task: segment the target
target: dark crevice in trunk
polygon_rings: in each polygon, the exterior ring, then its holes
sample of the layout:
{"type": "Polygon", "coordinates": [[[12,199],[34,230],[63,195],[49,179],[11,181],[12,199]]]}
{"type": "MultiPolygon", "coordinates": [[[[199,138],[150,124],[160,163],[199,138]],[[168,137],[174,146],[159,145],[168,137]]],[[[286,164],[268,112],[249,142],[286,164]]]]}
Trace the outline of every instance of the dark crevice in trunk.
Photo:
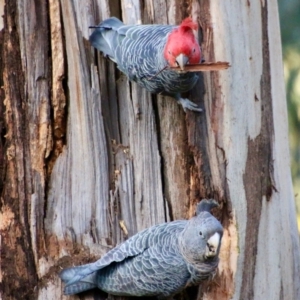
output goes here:
{"type": "MultiPolygon", "coordinates": [[[[6,136],[6,130],[4,114],[5,109],[4,104],[5,96],[4,89],[2,88],[0,90],[0,195],[2,195],[4,184],[5,173],[6,167],[5,142],[6,144],[5,134],[6,136]]],[[[4,30],[1,30],[0,35],[0,86],[3,87],[4,83],[3,82],[3,74],[4,70],[3,59],[3,52],[4,34],[4,30]]],[[[1,202],[0,205],[1,207],[1,202]]]]}
{"type": "Polygon", "coordinates": [[[172,207],[170,200],[166,194],[167,194],[165,188],[166,190],[165,178],[166,174],[164,164],[165,166],[165,160],[163,154],[162,148],[162,144],[161,127],[159,114],[158,109],[157,101],[159,101],[156,95],[152,94],[152,100],[153,108],[155,116],[155,120],[157,136],[158,149],[161,160],[160,167],[161,179],[162,185],[162,189],[164,196],[164,206],[165,212],[164,210],[165,217],[165,221],[169,220],[173,221],[174,217],[172,207]],[[169,212],[169,216],[167,216],[167,212],[169,212]]]}
{"type": "MultiPolygon", "coordinates": [[[[212,176],[211,172],[209,156],[208,139],[208,132],[206,116],[205,111],[199,113],[195,112],[188,112],[186,117],[187,123],[188,138],[188,142],[190,150],[193,155],[199,182],[199,194],[197,195],[200,199],[205,198],[215,198],[215,192],[211,180],[212,176]]],[[[191,100],[199,105],[199,107],[204,108],[204,98],[205,90],[203,76],[204,75],[200,74],[198,83],[192,90],[190,94],[191,96],[191,100]]]]}
{"type": "Polygon", "coordinates": [[[110,15],[113,16],[114,16],[120,19],[121,21],[122,13],[122,9],[121,0],[111,0],[109,1],[110,15]]]}
{"type": "Polygon", "coordinates": [[[52,71],[57,66],[53,66],[51,43],[50,12],[48,6],[48,28],[49,32],[48,36],[49,46],[50,73],[49,78],[49,84],[51,93],[49,98],[51,99],[50,112],[50,116],[52,131],[52,139],[53,143],[52,148],[48,156],[45,160],[47,178],[46,176],[46,187],[45,191],[47,195],[48,190],[48,186],[50,177],[56,160],[62,152],[64,147],[67,143],[67,138],[66,134],[67,130],[68,110],[70,98],[69,100],[68,76],[68,70],[66,50],[66,43],[64,31],[64,26],[63,22],[62,11],[60,7],[60,17],[62,36],[64,64],[64,73],[62,78],[60,78],[61,84],[60,98],[58,106],[60,106],[60,108],[56,110],[56,117],[54,110],[52,94],[54,88],[58,88],[53,86],[57,84],[57,82],[53,82],[52,71]]]}

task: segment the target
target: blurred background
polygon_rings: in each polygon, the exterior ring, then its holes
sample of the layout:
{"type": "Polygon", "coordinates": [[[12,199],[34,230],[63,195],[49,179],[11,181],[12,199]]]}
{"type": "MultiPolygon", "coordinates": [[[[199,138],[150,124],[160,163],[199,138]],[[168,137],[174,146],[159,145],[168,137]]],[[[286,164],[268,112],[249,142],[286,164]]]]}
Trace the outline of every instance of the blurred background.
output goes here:
{"type": "Polygon", "coordinates": [[[300,232],[300,0],[278,0],[280,19],[281,29],[281,34],[283,49],[283,55],[284,69],[289,119],[289,134],[291,157],[291,166],[293,181],[298,220],[298,228],[300,232]]]}

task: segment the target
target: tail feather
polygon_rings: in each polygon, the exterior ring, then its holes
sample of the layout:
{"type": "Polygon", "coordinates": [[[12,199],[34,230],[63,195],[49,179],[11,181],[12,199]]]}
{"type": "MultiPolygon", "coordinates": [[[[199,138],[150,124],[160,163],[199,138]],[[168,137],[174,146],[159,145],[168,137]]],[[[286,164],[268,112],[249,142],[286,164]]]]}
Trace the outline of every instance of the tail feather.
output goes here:
{"type": "MultiPolygon", "coordinates": [[[[64,283],[68,284],[69,282],[74,280],[74,276],[75,278],[78,274],[78,273],[80,274],[82,270],[86,270],[89,266],[89,264],[85,264],[87,265],[78,266],[64,269],[64,270],[60,272],[59,276],[64,283]]],[[[91,271],[90,273],[92,273],[91,271]]]]}
{"type": "Polygon", "coordinates": [[[114,54],[114,52],[113,52],[117,45],[115,45],[118,38],[117,39],[118,34],[117,32],[120,27],[124,25],[120,20],[114,17],[112,17],[100,23],[91,35],[89,39],[93,47],[97,48],[100,51],[104,53],[104,55],[109,56],[111,60],[115,61],[114,54]]]}
{"type": "Polygon", "coordinates": [[[69,285],[71,286],[66,286],[64,290],[64,294],[67,295],[71,295],[86,291],[92,289],[96,288],[97,286],[94,284],[78,281],[80,282],[78,282],[74,284],[69,285]]]}
{"type": "Polygon", "coordinates": [[[95,272],[89,275],[74,283],[68,284],[80,267],[76,267],[72,268],[66,269],[61,272],[59,276],[66,284],[64,290],[64,294],[67,295],[75,294],[92,289],[97,287],[97,272],[95,272]]]}
{"type": "Polygon", "coordinates": [[[98,27],[100,27],[108,29],[119,30],[117,29],[125,24],[117,18],[116,17],[112,17],[110,18],[109,18],[105,20],[101,23],[100,23],[98,27]]]}

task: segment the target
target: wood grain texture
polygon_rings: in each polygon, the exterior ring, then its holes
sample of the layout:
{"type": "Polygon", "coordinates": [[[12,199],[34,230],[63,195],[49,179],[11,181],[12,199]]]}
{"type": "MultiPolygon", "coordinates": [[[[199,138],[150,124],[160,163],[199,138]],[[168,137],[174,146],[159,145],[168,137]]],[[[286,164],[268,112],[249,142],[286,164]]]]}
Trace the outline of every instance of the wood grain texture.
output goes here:
{"type": "MultiPolygon", "coordinates": [[[[221,221],[225,229],[218,273],[214,280],[186,291],[175,299],[300,299],[300,269],[299,246],[289,164],[287,132],[287,118],[279,36],[277,4],[274,0],[252,2],[192,0],[146,0],[30,1],[11,0],[6,4],[4,16],[5,29],[2,38],[2,60],[4,94],[0,94],[4,107],[5,135],[4,180],[1,192],[1,234],[4,257],[1,262],[1,287],[3,299],[105,299],[106,295],[96,290],[70,297],[63,296],[63,286],[57,275],[62,268],[94,261],[118,243],[147,227],[165,221],[191,217],[194,213],[195,205],[201,198],[214,197],[222,204],[214,213],[221,221]],[[117,16],[128,24],[154,23],[176,24],[189,15],[200,24],[199,38],[206,61],[228,61],[232,67],[224,71],[200,74],[199,82],[187,96],[205,110],[201,113],[184,112],[174,99],[157,95],[151,95],[121,74],[112,63],[90,46],[88,39],[91,32],[88,28],[111,16],[117,16]]],[[[129,299],[112,296],[108,299],[129,299]]]]}
{"type": "Polygon", "coordinates": [[[184,70],[181,70],[180,67],[171,67],[171,69],[176,71],[180,73],[189,72],[217,71],[225,70],[229,68],[230,66],[231,65],[227,62],[204,62],[206,63],[193,64],[189,64],[184,67],[184,70]]]}

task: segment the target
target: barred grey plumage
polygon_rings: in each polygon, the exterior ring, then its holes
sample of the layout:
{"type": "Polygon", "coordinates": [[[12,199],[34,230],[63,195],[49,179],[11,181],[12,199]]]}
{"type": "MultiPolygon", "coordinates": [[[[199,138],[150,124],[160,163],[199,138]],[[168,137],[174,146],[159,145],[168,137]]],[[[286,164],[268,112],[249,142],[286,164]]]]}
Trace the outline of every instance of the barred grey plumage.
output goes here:
{"type": "Polygon", "coordinates": [[[215,274],[219,259],[218,257],[223,231],[222,226],[218,220],[210,214],[210,209],[218,205],[216,201],[203,199],[198,205],[197,215],[189,220],[180,220],[153,226],[133,236],[123,243],[113,249],[96,262],[63,270],[60,275],[61,279],[66,283],[64,294],[74,294],[97,287],[110,294],[128,296],[156,296],[161,300],[177,293],[189,285],[197,285],[203,280],[208,279],[215,274]]]}
{"type": "MultiPolygon", "coordinates": [[[[174,97],[182,104],[183,108],[198,111],[203,110],[198,108],[196,104],[187,99],[181,98],[181,93],[191,90],[198,80],[198,74],[190,72],[179,73],[168,68],[164,69],[169,64],[164,55],[165,47],[171,32],[179,28],[179,26],[165,25],[124,25],[119,19],[112,17],[100,23],[90,37],[90,41],[93,46],[102,52],[117,64],[118,68],[132,81],[134,81],[152,93],[159,94],[169,95],[174,97]]],[[[177,44],[181,47],[185,47],[186,52],[191,50],[186,50],[186,39],[181,39],[177,44]]],[[[200,48],[193,36],[199,54],[197,63],[200,62],[200,48]]],[[[188,58],[185,59],[184,64],[188,63],[188,58]]]]}

